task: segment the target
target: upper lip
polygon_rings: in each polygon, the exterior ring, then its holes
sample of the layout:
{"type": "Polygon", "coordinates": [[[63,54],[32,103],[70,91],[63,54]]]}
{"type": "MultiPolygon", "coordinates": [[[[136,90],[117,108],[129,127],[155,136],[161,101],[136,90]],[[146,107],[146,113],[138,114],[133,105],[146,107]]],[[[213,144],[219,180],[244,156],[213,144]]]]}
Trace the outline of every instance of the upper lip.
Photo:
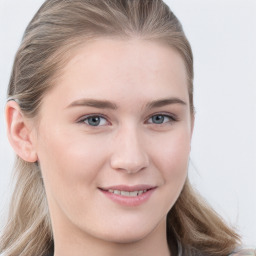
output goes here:
{"type": "Polygon", "coordinates": [[[155,188],[156,188],[156,186],[144,184],[141,184],[137,185],[130,186],[126,185],[116,185],[105,187],[100,187],[98,188],[106,191],[111,190],[127,191],[129,192],[136,191],[149,190],[155,188]]]}

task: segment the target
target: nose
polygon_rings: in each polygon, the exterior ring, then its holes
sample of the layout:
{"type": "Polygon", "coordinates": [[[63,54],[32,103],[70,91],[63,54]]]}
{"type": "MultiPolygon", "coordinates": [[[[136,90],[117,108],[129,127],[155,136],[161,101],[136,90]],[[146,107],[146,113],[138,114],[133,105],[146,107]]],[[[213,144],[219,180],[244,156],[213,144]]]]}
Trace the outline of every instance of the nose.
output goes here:
{"type": "Polygon", "coordinates": [[[124,131],[119,133],[116,137],[113,142],[114,146],[110,160],[110,164],[112,168],[116,170],[125,172],[129,174],[136,173],[142,170],[147,168],[149,164],[149,159],[145,149],[145,144],[141,136],[139,136],[137,129],[125,129],[124,131]]]}

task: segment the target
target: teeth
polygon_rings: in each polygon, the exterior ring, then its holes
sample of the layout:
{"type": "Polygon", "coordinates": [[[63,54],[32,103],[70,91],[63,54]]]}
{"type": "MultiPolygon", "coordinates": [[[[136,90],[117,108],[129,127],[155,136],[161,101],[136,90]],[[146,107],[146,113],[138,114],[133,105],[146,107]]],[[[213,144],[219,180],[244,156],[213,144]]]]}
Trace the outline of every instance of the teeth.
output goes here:
{"type": "Polygon", "coordinates": [[[131,194],[129,192],[125,191],[121,191],[121,195],[124,196],[129,196],[131,194]]]}
{"type": "Polygon", "coordinates": [[[134,197],[142,194],[146,192],[147,192],[147,190],[133,191],[132,192],[126,191],[115,190],[109,189],[108,192],[113,193],[119,195],[130,197],[134,197]]]}
{"type": "Polygon", "coordinates": [[[121,191],[117,190],[112,191],[115,193],[113,194],[117,194],[120,195],[121,193],[121,191]]]}
{"type": "Polygon", "coordinates": [[[132,191],[134,192],[130,192],[128,196],[130,196],[134,197],[138,195],[140,193],[137,191],[132,191]]]}

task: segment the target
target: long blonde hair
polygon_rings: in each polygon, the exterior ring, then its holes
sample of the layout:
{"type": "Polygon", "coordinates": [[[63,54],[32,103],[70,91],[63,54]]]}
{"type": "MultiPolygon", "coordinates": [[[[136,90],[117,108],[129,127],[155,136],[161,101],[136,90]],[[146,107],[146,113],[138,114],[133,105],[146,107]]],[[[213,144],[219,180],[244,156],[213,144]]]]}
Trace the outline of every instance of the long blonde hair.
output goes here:
{"type": "MultiPolygon", "coordinates": [[[[91,39],[103,37],[131,38],[135,37],[164,43],[177,50],[182,57],[186,66],[191,113],[194,114],[193,95],[193,58],[191,48],[180,23],[169,7],[160,0],[47,0],[38,11],[26,29],[21,45],[17,52],[9,85],[8,97],[17,101],[24,115],[31,118],[36,117],[40,111],[40,104],[45,94],[54,85],[54,81],[69,58],[69,50],[91,39]]],[[[17,156],[16,167],[16,185],[10,205],[9,218],[2,235],[0,245],[0,252],[4,252],[8,256],[25,256],[44,255],[53,245],[53,236],[44,186],[39,166],[35,163],[27,163],[17,156]]],[[[219,256],[227,255],[233,251],[239,241],[239,236],[221,220],[221,219],[192,188],[187,180],[179,198],[167,216],[167,234],[170,248],[174,237],[179,241],[187,255],[193,255],[199,252],[219,256]]]]}

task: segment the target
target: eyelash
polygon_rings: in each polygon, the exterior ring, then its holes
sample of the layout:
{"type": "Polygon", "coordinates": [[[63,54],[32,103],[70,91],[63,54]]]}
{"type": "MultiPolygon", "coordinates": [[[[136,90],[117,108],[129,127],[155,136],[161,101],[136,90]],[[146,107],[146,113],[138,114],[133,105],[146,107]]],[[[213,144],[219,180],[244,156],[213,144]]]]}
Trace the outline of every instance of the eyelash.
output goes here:
{"type": "Polygon", "coordinates": [[[94,125],[96,126],[91,125],[88,123],[85,122],[90,118],[96,118],[105,119],[107,123],[109,123],[106,117],[102,115],[98,114],[91,114],[93,115],[88,115],[81,118],[78,122],[79,123],[85,123],[89,126],[96,127],[100,125],[94,125]]]}
{"type": "MultiPolygon", "coordinates": [[[[147,123],[157,125],[163,125],[167,123],[171,123],[176,122],[178,121],[177,117],[173,115],[162,113],[157,113],[150,116],[146,119],[147,121],[147,123]],[[161,123],[156,123],[150,122],[148,121],[154,117],[158,117],[156,116],[160,116],[164,118],[164,119],[166,118],[170,119],[168,121],[161,123]]],[[[88,121],[89,118],[96,118],[105,119],[106,123],[110,124],[109,123],[106,117],[100,114],[91,114],[93,115],[89,115],[85,116],[78,120],[78,123],[85,123],[89,126],[94,127],[98,127],[103,126],[106,124],[102,125],[91,125],[88,123],[85,122],[88,121]]]]}
{"type": "Polygon", "coordinates": [[[178,121],[177,118],[172,115],[163,113],[159,113],[152,115],[148,118],[146,119],[148,120],[153,119],[155,117],[160,117],[160,116],[164,118],[164,119],[168,118],[169,120],[162,123],[155,123],[147,121],[148,122],[151,124],[159,125],[163,125],[167,123],[172,123],[178,121]]]}

